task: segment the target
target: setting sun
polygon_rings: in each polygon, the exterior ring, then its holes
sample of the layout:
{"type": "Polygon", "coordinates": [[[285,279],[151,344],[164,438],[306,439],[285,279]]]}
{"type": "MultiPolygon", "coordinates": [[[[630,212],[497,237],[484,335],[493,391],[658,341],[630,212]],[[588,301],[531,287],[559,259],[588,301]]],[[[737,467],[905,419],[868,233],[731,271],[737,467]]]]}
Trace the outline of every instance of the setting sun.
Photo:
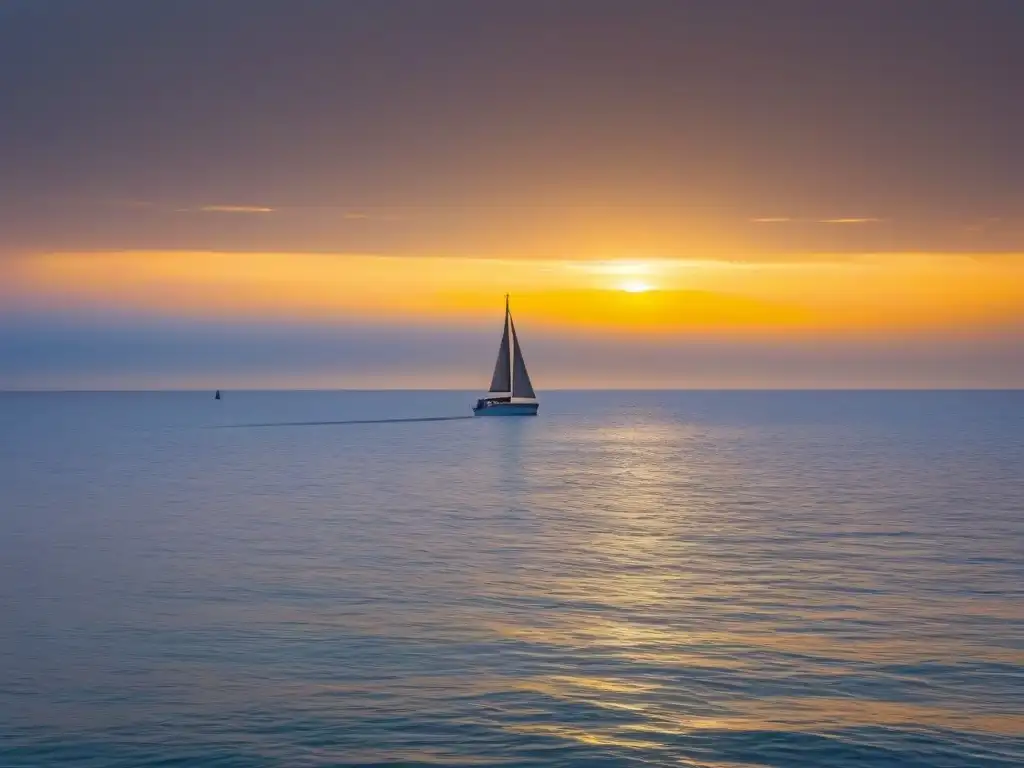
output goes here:
{"type": "Polygon", "coordinates": [[[620,290],[630,293],[640,293],[649,291],[653,288],[649,283],[636,279],[624,281],[620,286],[620,290]]]}

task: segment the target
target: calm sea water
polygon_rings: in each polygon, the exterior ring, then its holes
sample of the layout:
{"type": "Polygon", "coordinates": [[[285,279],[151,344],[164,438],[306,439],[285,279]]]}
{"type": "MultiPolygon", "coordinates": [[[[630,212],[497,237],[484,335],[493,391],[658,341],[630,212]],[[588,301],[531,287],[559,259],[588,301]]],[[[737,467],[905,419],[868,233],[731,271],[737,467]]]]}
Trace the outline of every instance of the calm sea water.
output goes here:
{"type": "Polygon", "coordinates": [[[1024,764],[1024,393],[556,393],[545,396],[537,419],[385,420],[467,415],[471,393],[227,393],[220,403],[205,393],[0,394],[0,766],[221,766],[432,765],[595,766],[912,766],[981,768],[1024,764]]]}

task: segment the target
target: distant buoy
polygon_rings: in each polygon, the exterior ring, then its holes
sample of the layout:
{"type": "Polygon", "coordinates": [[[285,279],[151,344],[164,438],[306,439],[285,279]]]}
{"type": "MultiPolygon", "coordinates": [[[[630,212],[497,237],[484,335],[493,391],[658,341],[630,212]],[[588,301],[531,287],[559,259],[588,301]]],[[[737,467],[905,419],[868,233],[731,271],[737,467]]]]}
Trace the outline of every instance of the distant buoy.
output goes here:
{"type": "Polygon", "coordinates": [[[217,390],[215,395],[215,399],[218,400],[222,399],[221,398],[221,394],[220,390],[217,390]]]}

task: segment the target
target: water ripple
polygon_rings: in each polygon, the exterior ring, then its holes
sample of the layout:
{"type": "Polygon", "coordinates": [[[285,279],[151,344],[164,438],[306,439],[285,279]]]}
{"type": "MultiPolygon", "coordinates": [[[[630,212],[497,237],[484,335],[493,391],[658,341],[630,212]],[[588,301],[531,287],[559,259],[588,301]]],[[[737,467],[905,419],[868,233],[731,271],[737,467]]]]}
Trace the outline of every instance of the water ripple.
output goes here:
{"type": "Polygon", "coordinates": [[[1015,393],[565,393],[545,397],[545,415],[532,420],[454,420],[422,416],[464,410],[467,396],[448,393],[238,393],[219,403],[190,394],[138,394],[0,399],[0,413],[12,439],[0,445],[0,611],[0,764],[7,766],[588,766],[1004,768],[1024,765],[1024,479],[1024,401],[1015,393]],[[293,426],[351,424],[344,430],[205,429],[217,426],[293,426]],[[389,422],[417,422],[411,429],[375,429],[389,422]]]}

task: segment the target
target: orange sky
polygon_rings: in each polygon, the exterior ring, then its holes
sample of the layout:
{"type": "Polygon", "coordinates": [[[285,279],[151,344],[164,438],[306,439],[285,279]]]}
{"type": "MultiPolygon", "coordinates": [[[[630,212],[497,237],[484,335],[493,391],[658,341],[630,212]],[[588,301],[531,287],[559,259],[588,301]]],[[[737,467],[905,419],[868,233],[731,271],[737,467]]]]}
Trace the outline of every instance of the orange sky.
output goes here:
{"type": "Polygon", "coordinates": [[[1024,258],[1016,254],[895,254],[802,256],[754,261],[711,259],[634,258],[605,260],[489,259],[294,253],[228,253],[183,251],[51,252],[1,263],[2,295],[25,306],[103,307],[188,318],[255,318],[304,321],[434,322],[491,320],[500,312],[502,293],[511,292],[521,325],[561,331],[704,335],[868,334],[1002,331],[1017,328],[1024,319],[1024,258]]]}

